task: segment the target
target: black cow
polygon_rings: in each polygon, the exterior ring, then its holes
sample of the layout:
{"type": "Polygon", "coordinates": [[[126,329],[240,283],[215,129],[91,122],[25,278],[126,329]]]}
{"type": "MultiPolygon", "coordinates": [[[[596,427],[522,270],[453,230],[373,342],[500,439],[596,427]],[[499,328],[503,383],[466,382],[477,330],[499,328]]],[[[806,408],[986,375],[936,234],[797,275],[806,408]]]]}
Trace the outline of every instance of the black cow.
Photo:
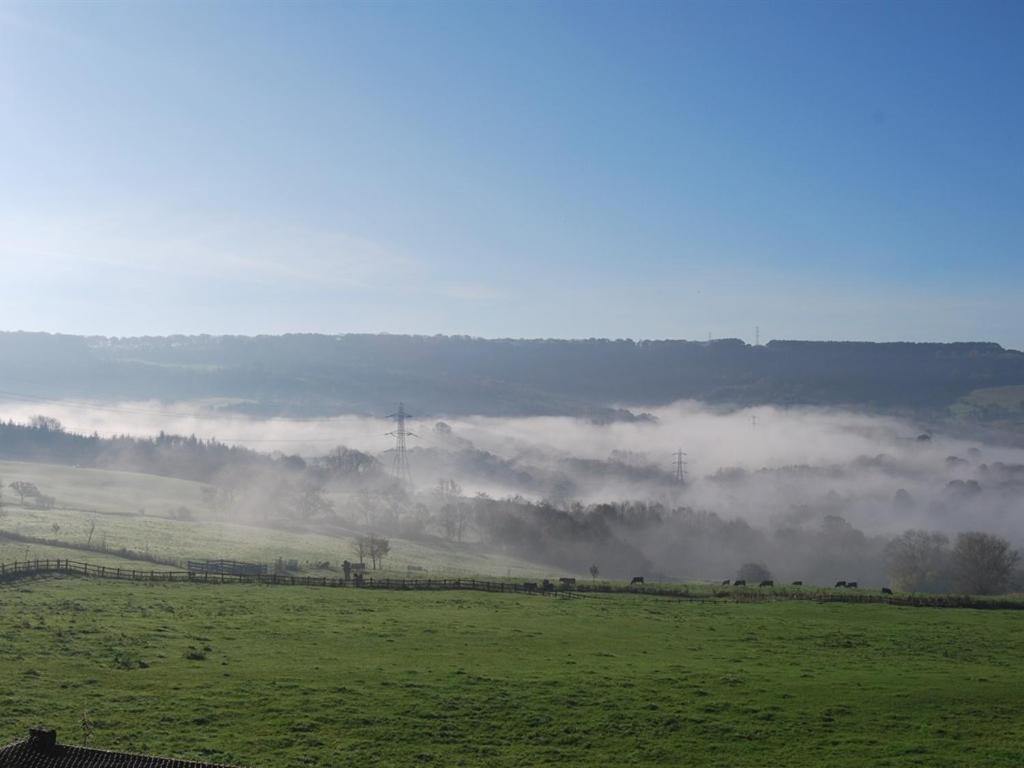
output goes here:
{"type": "Polygon", "coordinates": [[[736,586],[746,586],[746,580],[740,579],[738,579],[734,581],[733,585],[736,586]]]}
{"type": "Polygon", "coordinates": [[[846,587],[849,588],[858,588],[858,582],[854,581],[852,581],[846,583],[846,587]]]}
{"type": "Polygon", "coordinates": [[[774,585],[774,581],[772,580],[762,580],[759,585],[759,587],[773,587],[774,585]]]}
{"type": "Polygon", "coordinates": [[[535,582],[524,582],[523,587],[528,591],[536,591],[538,588],[538,584],[535,582]]]}
{"type": "Polygon", "coordinates": [[[731,584],[731,580],[730,579],[726,579],[721,582],[722,585],[727,586],[731,584]]]}
{"type": "Polygon", "coordinates": [[[631,581],[629,585],[640,584],[644,584],[645,582],[643,576],[634,576],[631,581]]]}
{"type": "Polygon", "coordinates": [[[882,594],[891,595],[893,594],[893,590],[887,587],[883,587],[881,590],[882,594]]]}
{"type": "Polygon", "coordinates": [[[844,581],[839,581],[835,583],[835,588],[839,588],[846,587],[847,583],[844,581]]]}
{"type": "Polygon", "coordinates": [[[792,584],[794,586],[801,586],[803,585],[803,581],[799,580],[795,581],[793,581],[792,584]]]}

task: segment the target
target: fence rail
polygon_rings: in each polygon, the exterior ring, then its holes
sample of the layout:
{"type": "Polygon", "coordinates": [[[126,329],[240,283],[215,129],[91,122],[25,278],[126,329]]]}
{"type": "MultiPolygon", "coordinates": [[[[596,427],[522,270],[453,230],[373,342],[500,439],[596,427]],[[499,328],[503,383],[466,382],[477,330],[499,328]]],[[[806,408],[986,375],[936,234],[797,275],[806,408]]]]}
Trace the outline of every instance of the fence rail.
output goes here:
{"type": "Polygon", "coordinates": [[[351,579],[311,576],[297,576],[278,574],[248,574],[201,570],[145,570],[114,567],[61,559],[46,559],[0,563],[0,581],[53,574],[63,574],[137,581],[210,583],[223,584],[232,583],[324,587],[370,588],[394,590],[467,590],[552,596],[562,598],[579,598],[584,596],[568,591],[546,590],[530,585],[511,582],[495,582],[473,579],[399,579],[366,577],[351,579]]]}
{"type": "Polygon", "coordinates": [[[574,589],[545,589],[538,584],[458,578],[452,579],[401,579],[364,577],[351,579],[277,574],[242,574],[188,570],[148,570],[114,567],[61,559],[38,559],[0,564],[0,582],[36,576],[58,574],[149,582],[179,582],[213,584],[231,583],[319,587],[401,590],[467,590],[497,593],[514,593],[568,599],[586,598],[596,593],[611,594],[636,594],[665,597],[697,602],[766,602],[774,600],[800,600],[830,603],[880,604],[913,607],[1024,610],[1024,599],[990,598],[961,595],[901,595],[831,592],[827,590],[760,590],[756,589],[699,591],[687,589],[645,588],[582,585],[574,589]]]}
{"type": "Polygon", "coordinates": [[[622,586],[581,584],[577,589],[586,593],[629,593],[687,600],[756,603],[791,600],[831,603],[876,604],[911,607],[991,609],[1000,610],[1024,610],[1024,601],[1016,597],[986,597],[967,595],[939,594],[930,595],[914,594],[889,594],[823,588],[760,588],[756,586],[723,588],[711,587],[707,589],[665,586],[622,586]]]}
{"type": "Polygon", "coordinates": [[[192,572],[201,572],[252,575],[267,575],[267,564],[236,561],[232,560],[219,559],[217,560],[209,560],[187,561],[187,571],[192,572]]]}

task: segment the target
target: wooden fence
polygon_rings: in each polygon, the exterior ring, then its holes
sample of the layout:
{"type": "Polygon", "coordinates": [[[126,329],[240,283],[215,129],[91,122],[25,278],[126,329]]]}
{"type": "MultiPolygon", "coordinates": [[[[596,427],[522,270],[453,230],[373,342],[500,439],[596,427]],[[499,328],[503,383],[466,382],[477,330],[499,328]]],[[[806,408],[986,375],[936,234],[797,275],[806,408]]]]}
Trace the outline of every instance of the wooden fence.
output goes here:
{"type": "Polygon", "coordinates": [[[830,603],[880,604],[913,607],[1024,610],[1024,601],[1018,599],[961,595],[896,595],[820,590],[781,590],[749,588],[729,590],[698,591],[685,588],[655,587],[628,587],[581,585],[574,589],[544,589],[537,584],[471,579],[399,579],[366,577],[353,579],[275,574],[237,574],[203,571],[129,569],[58,559],[0,562],[0,581],[57,574],[151,582],[179,582],[219,584],[234,583],[318,587],[406,590],[467,590],[497,593],[514,593],[570,599],[584,598],[595,593],[614,594],[636,594],[701,602],[766,602],[776,600],[800,600],[830,603]]]}
{"type": "Polygon", "coordinates": [[[585,593],[630,593],[694,601],[724,601],[748,603],[761,603],[773,601],[796,600],[829,603],[878,604],[909,607],[958,608],[1012,610],[1024,610],[1024,601],[1016,597],[990,597],[944,594],[887,594],[857,590],[819,588],[755,587],[720,587],[709,585],[706,589],[667,585],[621,586],[582,583],[577,589],[585,593]]]}
{"type": "Polygon", "coordinates": [[[219,559],[215,560],[187,561],[187,571],[192,572],[201,572],[252,575],[263,575],[267,574],[268,569],[266,564],[219,559]]]}
{"type": "Polygon", "coordinates": [[[61,559],[44,559],[0,564],[0,581],[36,576],[59,574],[153,582],[181,582],[222,584],[235,583],[318,587],[387,589],[392,590],[466,590],[552,596],[562,598],[579,598],[583,596],[569,591],[546,590],[530,585],[511,582],[496,582],[473,579],[376,579],[369,577],[350,579],[310,576],[296,576],[280,574],[245,574],[190,570],[143,570],[106,566],[61,559]]]}

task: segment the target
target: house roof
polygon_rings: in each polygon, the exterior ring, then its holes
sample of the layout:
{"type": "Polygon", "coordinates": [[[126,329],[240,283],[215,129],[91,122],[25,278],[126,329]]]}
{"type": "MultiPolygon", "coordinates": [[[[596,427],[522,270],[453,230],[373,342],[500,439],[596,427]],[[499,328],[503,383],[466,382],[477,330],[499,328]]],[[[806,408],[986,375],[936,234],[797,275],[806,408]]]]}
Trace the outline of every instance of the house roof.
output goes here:
{"type": "Polygon", "coordinates": [[[0,768],[78,768],[231,768],[227,766],[176,759],[115,752],[76,746],[57,744],[55,731],[38,728],[30,729],[28,738],[0,748],[0,768]]]}

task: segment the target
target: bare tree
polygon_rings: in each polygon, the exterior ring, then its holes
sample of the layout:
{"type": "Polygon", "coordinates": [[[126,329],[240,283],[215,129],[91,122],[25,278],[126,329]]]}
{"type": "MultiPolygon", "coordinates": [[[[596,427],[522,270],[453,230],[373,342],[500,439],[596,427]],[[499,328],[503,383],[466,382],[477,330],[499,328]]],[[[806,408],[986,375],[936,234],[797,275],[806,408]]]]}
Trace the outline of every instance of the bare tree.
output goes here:
{"type": "Polygon", "coordinates": [[[353,550],[360,564],[365,563],[365,559],[372,552],[371,543],[372,537],[368,536],[357,536],[353,543],[353,550]]]}
{"type": "Polygon", "coordinates": [[[379,537],[370,537],[370,553],[374,569],[381,567],[384,558],[390,551],[390,543],[388,539],[379,537]]]}
{"type": "Polygon", "coordinates": [[[89,519],[89,527],[87,543],[87,547],[91,546],[92,541],[96,526],[96,522],[95,519],[89,519]]]}
{"type": "Polygon", "coordinates": [[[328,514],[334,511],[334,504],[323,495],[322,487],[309,482],[299,492],[295,502],[295,510],[300,519],[307,519],[324,514],[328,514]]]}
{"type": "Polygon", "coordinates": [[[51,432],[59,432],[63,431],[63,425],[59,420],[53,417],[42,415],[37,415],[30,418],[29,426],[42,431],[51,432]]]}
{"type": "Polygon", "coordinates": [[[947,536],[941,533],[922,530],[907,530],[900,536],[890,542],[886,547],[885,554],[892,586],[901,591],[922,592],[943,592],[949,590],[949,565],[950,561],[949,540],[947,536]]]}
{"type": "Polygon", "coordinates": [[[1019,560],[1018,552],[1012,549],[1010,543],[1001,537],[981,532],[966,532],[958,535],[952,554],[952,571],[955,587],[958,591],[971,594],[996,594],[1006,591],[1013,571],[1019,560]]]}
{"type": "Polygon", "coordinates": [[[464,505],[457,500],[448,503],[443,506],[440,511],[440,520],[442,528],[446,537],[450,540],[461,542],[463,539],[467,523],[467,511],[464,505]]]}
{"type": "Polygon", "coordinates": [[[40,492],[37,486],[31,482],[23,481],[14,481],[8,486],[19,495],[20,503],[24,505],[25,496],[31,497],[35,497],[39,496],[40,492]]]}
{"type": "Polygon", "coordinates": [[[440,504],[440,508],[438,517],[445,537],[451,540],[462,542],[468,519],[468,512],[462,498],[462,487],[453,479],[440,479],[434,493],[440,504]]]}
{"type": "Polygon", "coordinates": [[[600,572],[598,567],[596,564],[592,564],[589,568],[589,572],[592,578],[592,581],[596,581],[596,579],[600,572]]]}

